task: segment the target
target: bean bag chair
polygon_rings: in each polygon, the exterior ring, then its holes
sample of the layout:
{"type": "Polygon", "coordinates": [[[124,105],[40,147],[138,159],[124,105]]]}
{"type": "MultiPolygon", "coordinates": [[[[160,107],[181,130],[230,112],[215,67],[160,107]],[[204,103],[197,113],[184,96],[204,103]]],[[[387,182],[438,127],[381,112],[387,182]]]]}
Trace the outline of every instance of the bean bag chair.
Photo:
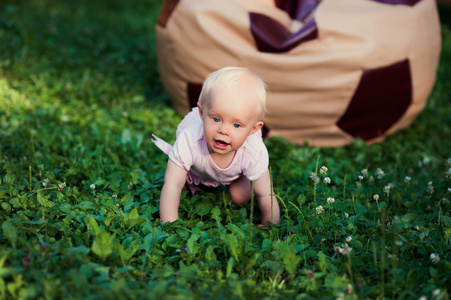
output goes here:
{"type": "Polygon", "coordinates": [[[358,138],[370,143],[384,140],[386,136],[408,126],[424,107],[434,84],[441,43],[439,19],[435,0],[227,0],[164,0],[156,29],[159,70],[163,84],[175,108],[180,114],[185,115],[197,102],[204,78],[210,73],[225,66],[236,66],[247,67],[263,78],[270,88],[267,100],[268,115],[265,121],[266,136],[282,136],[296,144],[308,144],[314,146],[343,146],[358,138]]]}

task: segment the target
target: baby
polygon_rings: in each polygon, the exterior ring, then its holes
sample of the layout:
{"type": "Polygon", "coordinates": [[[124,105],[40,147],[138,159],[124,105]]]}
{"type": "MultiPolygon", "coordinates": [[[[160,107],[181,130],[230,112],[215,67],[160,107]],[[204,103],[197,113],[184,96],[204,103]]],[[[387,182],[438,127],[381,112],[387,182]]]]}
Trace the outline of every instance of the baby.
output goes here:
{"type": "Polygon", "coordinates": [[[268,221],[277,225],[280,218],[279,206],[273,194],[268,167],[268,152],[262,140],[261,130],[266,109],[266,85],[259,77],[246,68],[227,67],[211,73],[204,82],[197,107],[187,114],[178,127],[174,147],[155,136],[153,141],[162,151],[169,155],[160,201],[160,219],[164,222],[177,221],[181,192],[186,185],[193,193],[198,190],[202,190],[202,186],[213,186],[226,185],[234,203],[242,205],[248,202],[252,195],[252,182],[254,183],[253,191],[257,199],[262,216],[261,225],[266,225],[268,221]]]}

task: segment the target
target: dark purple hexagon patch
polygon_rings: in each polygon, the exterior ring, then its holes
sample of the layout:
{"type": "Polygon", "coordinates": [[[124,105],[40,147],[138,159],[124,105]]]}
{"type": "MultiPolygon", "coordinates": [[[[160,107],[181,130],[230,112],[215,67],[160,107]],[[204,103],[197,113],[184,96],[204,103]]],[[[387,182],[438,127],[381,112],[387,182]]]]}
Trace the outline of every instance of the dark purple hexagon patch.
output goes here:
{"type": "Polygon", "coordinates": [[[187,88],[186,90],[190,107],[192,108],[197,106],[197,104],[200,94],[201,93],[203,84],[201,82],[200,84],[196,83],[192,83],[188,82],[187,84],[187,88]]]}
{"type": "Polygon", "coordinates": [[[319,4],[319,0],[275,0],[275,4],[279,9],[283,10],[289,14],[291,18],[299,21],[304,22],[304,19],[314,11],[319,4]]]}
{"type": "Polygon", "coordinates": [[[356,138],[360,138],[364,140],[369,140],[377,137],[383,134],[396,122],[402,117],[412,102],[412,93],[411,74],[409,60],[405,60],[385,67],[374,69],[364,71],[357,88],[346,111],[337,123],[339,128],[356,138]]]}
{"type": "Polygon", "coordinates": [[[166,27],[166,25],[170,18],[172,14],[172,13],[178,4],[179,2],[179,0],[164,0],[158,18],[158,24],[164,27],[166,27]]]}
{"type": "Polygon", "coordinates": [[[400,5],[413,6],[423,0],[372,0],[372,1],[381,3],[385,4],[396,5],[400,5]]]}
{"type": "Polygon", "coordinates": [[[303,43],[317,38],[318,34],[317,26],[314,18],[312,19],[304,25],[301,29],[294,33],[289,31],[281,24],[272,18],[262,14],[249,12],[251,31],[257,47],[260,52],[279,53],[287,52],[299,45],[303,43]]]}

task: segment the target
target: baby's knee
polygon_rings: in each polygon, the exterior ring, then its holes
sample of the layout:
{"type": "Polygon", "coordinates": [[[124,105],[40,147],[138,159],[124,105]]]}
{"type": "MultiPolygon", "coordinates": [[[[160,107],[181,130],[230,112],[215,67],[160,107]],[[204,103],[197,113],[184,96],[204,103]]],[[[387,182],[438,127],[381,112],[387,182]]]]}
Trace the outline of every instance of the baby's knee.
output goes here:
{"type": "Polygon", "coordinates": [[[250,181],[245,177],[243,176],[233,182],[228,186],[228,190],[231,196],[231,201],[236,204],[243,205],[247,203],[251,198],[251,194],[252,190],[250,181]]]}
{"type": "Polygon", "coordinates": [[[244,205],[250,200],[250,196],[249,195],[245,195],[245,193],[231,193],[231,201],[236,204],[240,205],[244,205]]]}

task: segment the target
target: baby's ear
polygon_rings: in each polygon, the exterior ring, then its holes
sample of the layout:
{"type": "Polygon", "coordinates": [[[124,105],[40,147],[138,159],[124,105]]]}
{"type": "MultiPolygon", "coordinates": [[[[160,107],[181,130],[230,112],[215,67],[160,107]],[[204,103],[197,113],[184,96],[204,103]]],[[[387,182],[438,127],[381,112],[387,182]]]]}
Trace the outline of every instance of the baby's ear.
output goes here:
{"type": "Polygon", "coordinates": [[[203,115],[202,104],[201,106],[200,102],[197,102],[197,106],[199,110],[199,114],[201,118],[203,115]]]}
{"type": "Polygon", "coordinates": [[[255,123],[249,135],[250,135],[256,132],[262,128],[264,124],[264,122],[263,121],[259,121],[255,123]]]}

